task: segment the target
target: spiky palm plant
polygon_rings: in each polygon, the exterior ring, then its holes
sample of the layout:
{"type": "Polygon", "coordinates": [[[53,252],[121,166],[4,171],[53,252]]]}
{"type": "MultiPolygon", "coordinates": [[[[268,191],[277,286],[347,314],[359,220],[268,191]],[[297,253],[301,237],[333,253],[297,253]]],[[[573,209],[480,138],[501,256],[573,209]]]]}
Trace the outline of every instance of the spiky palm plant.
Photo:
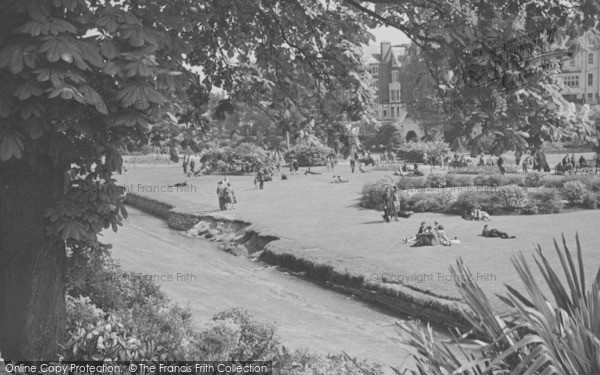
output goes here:
{"type": "Polygon", "coordinates": [[[534,259],[553,298],[547,298],[522,254],[511,260],[524,286],[524,295],[508,285],[506,296],[498,296],[510,306],[510,312],[501,315],[494,312],[489,301],[462,260],[458,259],[456,267],[450,268],[457,286],[468,308],[462,312],[472,329],[464,334],[457,333],[451,340],[440,340],[430,328],[414,322],[398,323],[405,334],[405,342],[417,351],[413,356],[418,369],[413,374],[442,375],[457,374],[466,375],[493,374],[528,375],[533,374],[600,375],[600,267],[590,289],[587,291],[580,242],[576,236],[577,258],[575,262],[563,235],[562,248],[554,241],[564,275],[562,281],[538,245],[534,259]],[[460,359],[449,346],[450,342],[456,345],[463,354],[460,359]]]}

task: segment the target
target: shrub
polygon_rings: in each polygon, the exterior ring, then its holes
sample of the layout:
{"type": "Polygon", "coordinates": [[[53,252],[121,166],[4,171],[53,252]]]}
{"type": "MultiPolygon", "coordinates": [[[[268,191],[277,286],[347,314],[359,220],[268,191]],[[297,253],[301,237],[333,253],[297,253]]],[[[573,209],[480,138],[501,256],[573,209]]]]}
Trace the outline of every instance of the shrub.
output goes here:
{"type": "Polygon", "coordinates": [[[552,188],[550,189],[558,188],[562,188],[565,181],[565,179],[563,178],[550,178],[545,181],[544,186],[546,188],[552,188]]]}
{"type": "Polygon", "coordinates": [[[513,263],[523,288],[507,286],[507,291],[499,298],[515,307],[506,313],[497,312],[491,300],[475,280],[472,273],[461,259],[451,270],[458,293],[462,296],[469,312],[467,330],[472,332],[478,339],[465,341],[457,335],[452,342],[464,352],[474,353],[460,358],[448,350],[448,342],[431,335],[431,327],[413,322],[400,322],[405,344],[409,345],[414,353],[412,360],[416,363],[418,374],[563,374],[596,375],[600,366],[600,344],[598,329],[600,322],[598,307],[600,303],[600,278],[593,278],[590,289],[583,271],[584,267],[583,253],[578,236],[575,251],[569,251],[564,236],[562,250],[555,239],[555,247],[561,261],[557,269],[538,245],[534,260],[544,277],[538,277],[523,255],[514,256],[513,263]]]}
{"type": "Polygon", "coordinates": [[[432,199],[434,204],[434,212],[444,212],[449,210],[454,200],[453,194],[449,191],[444,191],[446,192],[441,192],[434,195],[432,199]]]}
{"type": "Polygon", "coordinates": [[[500,186],[502,185],[503,177],[500,175],[488,175],[480,174],[473,179],[473,184],[476,186],[480,186],[495,187],[500,186]]]}
{"type": "Polygon", "coordinates": [[[250,143],[242,143],[235,148],[227,147],[222,147],[205,150],[200,157],[200,162],[203,163],[205,168],[212,172],[219,171],[223,172],[228,171],[255,171],[263,167],[268,164],[268,157],[266,151],[260,147],[250,143]]]}
{"type": "Polygon", "coordinates": [[[430,193],[421,193],[410,196],[405,202],[401,202],[401,208],[404,210],[411,210],[417,212],[445,212],[451,209],[454,198],[451,192],[448,191],[434,194],[430,193]]]}
{"type": "Polygon", "coordinates": [[[530,187],[540,187],[544,185],[546,180],[546,174],[542,172],[539,172],[536,171],[528,173],[527,174],[525,178],[525,186],[530,187]]]}
{"type": "Polygon", "coordinates": [[[325,163],[327,156],[333,153],[332,149],[326,146],[320,145],[296,145],[289,150],[285,155],[285,160],[289,163],[295,157],[298,161],[299,166],[304,167],[325,165],[325,163]]]}
{"type": "Polygon", "coordinates": [[[539,214],[539,208],[534,202],[530,201],[529,201],[523,206],[522,211],[525,214],[531,215],[535,215],[539,214]]]}
{"type": "Polygon", "coordinates": [[[562,192],[565,199],[569,201],[571,205],[575,205],[576,202],[582,201],[584,197],[588,192],[586,186],[580,181],[567,181],[563,186],[562,192]]]}
{"type": "Polygon", "coordinates": [[[215,322],[230,320],[238,326],[240,330],[240,337],[236,345],[231,352],[231,356],[227,360],[267,360],[275,351],[279,343],[275,335],[275,326],[270,323],[261,322],[253,319],[247,311],[239,308],[235,308],[217,314],[211,319],[215,322]]]}
{"type": "Polygon", "coordinates": [[[503,204],[503,208],[513,209],[523,207],[526,203],[528,198],[527,193],[524,189],[516,185],[509,185],[500,187],[497,191],[499,198],[503,204]]]}
{"type": "MultiPolygon", "coordinates": [[[[499,168],[496,166],[481,166],[472,165],[468,166],[450,169],[447,174],[496,174],[499,172],[499,168]]],[[[513,165],[505,165],[505,173],[512,174],[518,173],[517,167],[513,165]]]]}
{"type": "Polygon", "coordinates": [[[124,308],[130,308],[136,305],[144,305],[150,302],[166,301],[166,298],[156,283],[146,276],[126,271],[110,257],[100,257],[94,262],[83,262],[83,265],[77,263],[79,254],[68,258],[67,277],[68,293],[74,297],[85,296],[90,298],[92,303],[103,310],[114,310],[124,308]]]}
{"type": "Polygon", "coordinates": [[[445,176],[446,182],[446,186],[449,187],[464,187],[473,186],[473,178],[469,176],[446,174],[445,176]]]}
{"type": "Polygon", "coordinates": [[[254,320],[248,313],[242,310],[231,310],[216,314],[206,327],[201,328],[192,322],[191,315],[186,309],[174,304],[160,303],[108,312],[98,308],[86,297],[76,297],[67,296],[67,328],[61,354],[64,360],[135,360],[160,361],[225,360],[230,361],[263,360],[271,359],[275,354],[279,342],[275,335],[275,326],[254,320]]]}
{"type": "Polygon", "coordinates": [[[597,207],[597,197],[595,194],[591,193],[587,193],[583,198],[582,203],[582,207],[586,208],[587,209],[596,209],[597,207]]]}
{"type": "Polygon", "coordinates": [[[286,348],[282,346],[273,360],[274,373],[281,375],[299,375],[303,374],[320,375],[383,375],[384,371],[381,365],[369,363],[365,361],[358,361],[345,355],[329,355],[325,356],[309,354],[305,351],[297,350],[289,353],[286,348]]]}
{"type": "Polygon", "coordinates": [[[563,181],[563,187],[565,183],[571,181],[579,181],[584,184],[589,191],[597,192],[600,191],[600,176],[594,175],[576,175],[572,176],[566,176],[563,181]]]}
{"type": "Polygon", "coordinates": [[[446,179],[444,175],[442,174],[435,174],[433,173],[428,176],[425,183],[427,187],[438,188],[442,188],[446,186],[446,179]]]}
{"type": "Polygon", "coordinates": [[[508,177],[504,180],[504,184],[507,185],[513,185],[522,186],[520,187],[526,186],[525,182],[523,178],[524,177],[516,176],[510,176],[512,177],[508,177]]]}
{"type": "Polygon", "coordinates": [[[403,177],[399,178],[396,184],[401,191],[405,191],[424,188],[426,185],[426,181],[424,178],[420,177],[414,178],[416,177],[403,177]]]}
{"type": "Polygon", "coordinates": [[[469,212],[473,209],[481,209],[491,213],[491,209],[494,205],[494,193],[484,192],[467,191],[459,194],[457,198],[453,203],[450,209],[452,213],[463,215],[467,212],[469,212]]]}
{"type": "Polygon", "coordinates": [[[363,186],[362,191],[361,197],[359,205],[364,208],[370,209],[383,210],[383,199],[382,192],[376,188],[377,187],[373,184],[368,183],[363,186]]]}
{"type": "Polygon", "coordinates": [[[539,192],[529,194],[529,200],[535,203],[538,207],[540,213],[557,213],[561,211],[561,200],[559,195],[555,189],[550,190],[546,190],[539,192]]]}
{"type": "Polygon", "coordinates": [[[450,145],[441,141],[434,141],[432,142],[410,142],[399,147],[397,154],[400,159],[409,162],[426,162],[423,157],[426,152],[430,156],[434,155],[438,157],[447,153],[450,151],[450,145]]]}

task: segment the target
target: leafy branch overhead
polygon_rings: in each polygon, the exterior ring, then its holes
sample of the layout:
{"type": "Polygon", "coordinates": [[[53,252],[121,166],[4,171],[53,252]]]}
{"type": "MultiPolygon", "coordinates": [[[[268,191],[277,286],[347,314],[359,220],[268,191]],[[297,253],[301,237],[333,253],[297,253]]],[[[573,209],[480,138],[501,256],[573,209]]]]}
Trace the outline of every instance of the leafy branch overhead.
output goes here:
{"type": "Polygon", "coordinates": [[[579,48],[586,48],[586,41],[596,30],[600,4],[594,1],[552,1],[538,0],[526,3],[514,0],[490,1],[419,0],[415,1],[389,0],[356,1],[344,0],[349,5],[368,13],[380,24],[395,27],[405,33],[419,49],[419,58],[423,59],[433,80],[432,88],[435,93],[431,100],[441,102],[439,113],[449,125],[444,135],[448,141],[467,140],[474,149],[479,148],[481,139],[492,133],[496,139],[495,148],[500,152],[507,149],[537,147],[544,141],[570,137],[587,138],[594,134],[593,126],[560,95],[561,81],[557,79],[563,61],[579,48]]]}

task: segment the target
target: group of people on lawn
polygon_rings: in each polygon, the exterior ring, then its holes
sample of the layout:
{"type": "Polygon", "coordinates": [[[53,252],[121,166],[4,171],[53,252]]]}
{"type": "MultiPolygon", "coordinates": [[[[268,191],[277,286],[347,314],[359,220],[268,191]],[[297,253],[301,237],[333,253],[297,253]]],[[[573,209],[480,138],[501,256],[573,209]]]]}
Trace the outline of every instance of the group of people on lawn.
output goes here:
{"type": "Polygon", "coordinates": [[[218,182],[216,192],[218,197],[219,205],[221,210],[226,210],[235,209],[235,205],[237,202],[235,192],[229,181],[227,177],[225,177],[224,180],[218,182]]]}
{"type": "MultiPolygon", "coordinates": [[[[444,227],[436,221],[435,221],[433,226],[428,226],[426,222],[422,222],[416,235],[409,238],[403,238],[403,244],[413,243],[413,246],[434,246],[438,245],[449,246],[460,243],[457,237],[451,240],[446,233],[444,227]]],[[[481,236],[491,238],[497,237],[495,238],[511,239],[516,237],[512,236],[507,233],[494,228],[490,229],[488,224],[485,224],[481,236]]]]}
{"type": "Polygon", "coordinates": [[[400,208],[400,201],[399,190],[397,186],[387,186],[383,192],[383,202],[384,210],[383,217],[384,221],[389,223],[393,217],[397,222],[401,216],[405,218],[412,216],[412,211],[402,211],[400,208]]]}
{"type": "Polygon", "coordinates": [[[447,235],[442,225],[435,221],[433,226],[427,226],[426,222],[422,222],[416,235],[412,237],[403,239],[403,243],[411,242],[415,244],[412,246],[434,246],[439,244],[446,246],[451,246],[453,242],[455,243],[459,243],[458,239],[450,240],[447,235]]]}

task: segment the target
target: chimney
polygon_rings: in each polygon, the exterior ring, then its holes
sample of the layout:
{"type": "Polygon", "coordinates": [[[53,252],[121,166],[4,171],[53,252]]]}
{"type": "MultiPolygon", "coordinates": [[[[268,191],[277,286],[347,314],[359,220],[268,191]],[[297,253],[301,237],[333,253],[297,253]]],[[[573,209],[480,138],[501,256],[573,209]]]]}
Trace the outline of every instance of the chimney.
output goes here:
{"type": "Polygon", "coordinates": [[[384,42],[381,42],[381,56],[382,62],[385,58],[387,53],[390,51],[391,47],[391,43],[386,41],[382,41],[384,42]]]}

